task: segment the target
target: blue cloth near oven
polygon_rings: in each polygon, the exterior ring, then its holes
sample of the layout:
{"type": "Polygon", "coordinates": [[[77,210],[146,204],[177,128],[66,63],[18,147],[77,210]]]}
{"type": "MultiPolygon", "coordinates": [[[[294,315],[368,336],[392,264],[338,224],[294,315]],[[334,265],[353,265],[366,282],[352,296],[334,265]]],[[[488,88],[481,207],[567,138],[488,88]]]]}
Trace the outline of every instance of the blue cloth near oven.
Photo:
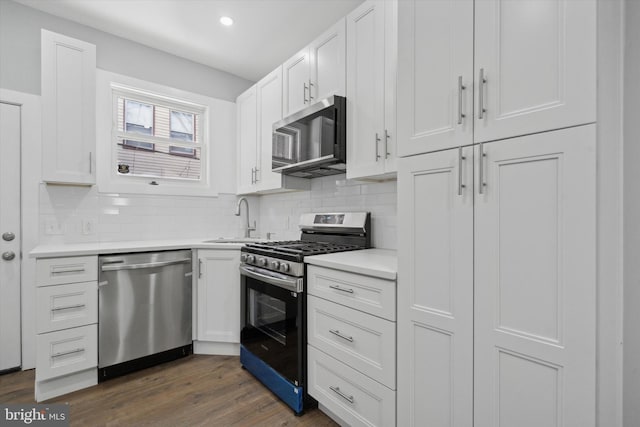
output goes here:
{"type": "Polygon", "coordinates": [[[282,400],[298,414],[302,413],[303,407],[303,389],[294,385],[282,376],[270,366],[241,345],[240,348],[240,360],[242,365],[268,388],[282,400]]]}

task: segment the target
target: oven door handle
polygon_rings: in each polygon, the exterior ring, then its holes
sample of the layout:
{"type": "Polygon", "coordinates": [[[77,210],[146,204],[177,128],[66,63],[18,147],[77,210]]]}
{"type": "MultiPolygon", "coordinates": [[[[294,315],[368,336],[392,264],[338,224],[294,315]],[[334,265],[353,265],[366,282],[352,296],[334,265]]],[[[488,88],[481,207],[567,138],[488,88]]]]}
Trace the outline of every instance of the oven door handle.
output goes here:
{"type": "MultiPolygon", "coordinates": [[[[285,279],[260,272],[256,268],[243,265],[239,267],[241,275],[242,275],[285,289],[298,293],[303,291],[303,278],[290,278],[285,279]]],[[[263,271],[268,273],[268,269],[263,271]]]]}

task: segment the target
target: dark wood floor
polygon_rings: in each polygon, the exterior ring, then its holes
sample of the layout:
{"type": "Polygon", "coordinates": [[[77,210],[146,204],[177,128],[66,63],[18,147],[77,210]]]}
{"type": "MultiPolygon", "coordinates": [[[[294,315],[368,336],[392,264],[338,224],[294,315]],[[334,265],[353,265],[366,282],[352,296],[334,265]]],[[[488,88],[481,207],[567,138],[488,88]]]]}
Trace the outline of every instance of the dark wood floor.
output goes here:
{"type": "MultiPolygon", "coordinates": [[[[71,426],[264,426],[338,426],[318,409],[309,411],[299,418],[293,412],[250,374],[241,368],[238,357],[193,355],[188,357],[144,370],[47,401],[53,403],[69,403],[71,426]]],[[[4,404],[11,403],[34,403],[34,369],[0,376],[0,402],[4,404]]]]}

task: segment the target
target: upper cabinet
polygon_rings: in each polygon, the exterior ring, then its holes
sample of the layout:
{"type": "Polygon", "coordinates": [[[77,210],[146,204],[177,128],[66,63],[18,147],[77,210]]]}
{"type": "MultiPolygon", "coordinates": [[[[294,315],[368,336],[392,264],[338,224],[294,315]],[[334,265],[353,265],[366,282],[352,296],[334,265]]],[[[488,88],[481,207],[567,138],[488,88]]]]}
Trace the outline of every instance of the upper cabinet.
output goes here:
{"type": "Polygon", "coordinates": [[[94,45],[42,29],[41,38],[41,67],[42,121],[42,178],[44,182],[68,184],[95,185],[95,145],[96,49],[94,45]]]}
{"type": "Polygon", "coordinates": [[[347,178],[382,178],[395,175],[396,167],[396,110],[395,101],[396,95],[397,1],[376,0],[365,2],[347,16],[347,110],[348,153],[347,178]]]}
{"type": "Polygon", "coordinates": [[[460,0],[425,1],[408,0],[399,2],[398,19],[398,150],[400,157],[475,143],[500,139],[594,122],[596,83],[595,71],[596,1],[551,0],[511,2],[460,0]]]}
{"type": "Polygon", "coordinates": [[[345,95],[345,19],[343,18],[331,27],[308,46],[303,49],[283,64],[283,116],[285,117],[331,95],[345,95]]]}
{"type": "Polygon", "coordinates": [[[237,98],[238,154],[238,167],[237,190],[238,194],[242,194],[295,189],[308,189],[310,185],[308,180],[272,172],[272,124],[282,119],[282,65],[263,78],[257,83],[237,98]]]}
{"type": "Polygon", "coordinates": [[[257,97],[256,84],[239,96],[236,101],[237,143],[238,148],[237,153],[238,157],[237,162],[237,192],[240,194],[252,192],[255,181],[257,162],[257,97]]]}

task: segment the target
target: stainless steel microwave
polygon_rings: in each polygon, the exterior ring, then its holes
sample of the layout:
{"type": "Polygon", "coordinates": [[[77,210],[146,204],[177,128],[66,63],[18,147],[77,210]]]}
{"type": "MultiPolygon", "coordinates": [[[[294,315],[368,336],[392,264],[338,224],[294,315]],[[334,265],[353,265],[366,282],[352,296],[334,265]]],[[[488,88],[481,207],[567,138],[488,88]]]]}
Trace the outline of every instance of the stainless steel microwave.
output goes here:
{"type": "Polygon", "coordinates": [[[274,124],[272,139],[272,171],[299,177],[309,178],[344,173],[346,169],[346,98],[335,95],[324,99],[274,124]]]}

